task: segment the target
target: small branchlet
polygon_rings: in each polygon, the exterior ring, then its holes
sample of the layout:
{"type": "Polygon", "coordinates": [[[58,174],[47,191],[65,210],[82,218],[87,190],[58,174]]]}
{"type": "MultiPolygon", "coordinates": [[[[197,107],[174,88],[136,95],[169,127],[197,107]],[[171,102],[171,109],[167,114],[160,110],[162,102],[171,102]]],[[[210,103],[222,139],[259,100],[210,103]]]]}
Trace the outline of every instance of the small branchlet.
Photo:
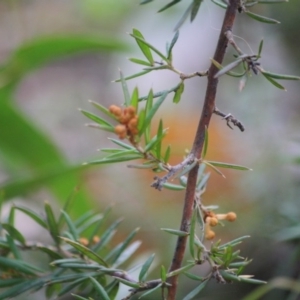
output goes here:
{"type": "Polygon", "coordinates": [[[245,129],[244,125],[237,119],[231,114],[226,114],[222,112],[216,107],[215,106],[214,113],[215,114],[221,116],[225,121],[226,119],[226,123],[229,128],[233,129],[230,124],[231,122],[234,126],[238,127],[242,133],[245,129]]]}

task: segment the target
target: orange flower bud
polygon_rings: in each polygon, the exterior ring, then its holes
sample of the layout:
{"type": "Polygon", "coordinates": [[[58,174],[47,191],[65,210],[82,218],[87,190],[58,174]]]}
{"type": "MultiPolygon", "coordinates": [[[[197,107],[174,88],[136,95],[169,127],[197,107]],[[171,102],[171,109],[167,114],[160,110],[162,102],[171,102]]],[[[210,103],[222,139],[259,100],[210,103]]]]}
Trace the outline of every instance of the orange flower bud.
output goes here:
{"type": "Polygon", "coordinates": [[[205,238],[208,240],[212,240],[215,236],[215,232],[211,230],[208,230],[206,234],[205,233],[205,238]]]}
{"type": "Polygon", "coordinates": [[[231,222],[235,221],[237,217],[236,213],[232,212],[228,212],[230,213],[227,213],[226,220],[227,220],[231,222]]]}
{"type": "Polygon", "coordinates": [[[210,220],[208,221],[210,226],[214,227],[215,226],[218,224],[218,219],[215,217],[207,217],[209,218],[206,218],[210,220]]]}
{"type": "Polygon", "coordinates": [[[83,245],[84,246],[88,246],[89,242],[87,238],[83,237],[82,237],[80,238],[79,239],[79,243],[83,245]]]}
{"type": "Polygon", "coordinates": [[[130,116],[134,116],[136,112],[136,111],[135,107],[131,106],[130,106],[128,107],[127,107],[126,111],[130,116]]]}
{"type": "Polygon", "coordinates": [[[99,236],[93,236],[92,240],[93,244],[97,244],[100,240],[99,236]]]}

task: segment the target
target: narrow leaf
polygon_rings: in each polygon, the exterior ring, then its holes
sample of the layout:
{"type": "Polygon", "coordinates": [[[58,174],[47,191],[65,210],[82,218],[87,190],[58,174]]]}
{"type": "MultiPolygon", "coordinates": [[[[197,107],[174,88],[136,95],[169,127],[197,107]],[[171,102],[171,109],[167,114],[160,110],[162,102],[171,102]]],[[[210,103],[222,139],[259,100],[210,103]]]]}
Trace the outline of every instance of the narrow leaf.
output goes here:
{"type": "Polygon", "coordinates": [[[126,107],[130,105],[130,96],[128,88],[126,81],[126,80],[123,75],[122,71],[120,71],[120,75],[122,87],[124,98],[125,101],[124,102],[126,107]]]}
{"type": "MultiPolygon", "coordinates": [[[[214,78],[217,78],[223,75],[229,71],[237,67],[243,60],[241,59],[236,59],[238,60],[234,61],[231,63],[227,65],[220,70],[215,74],[214,78]]],[[[214,60],[211,61],[214,63],[214,60]]]]}
{"type": "Polygon", "coordinates": [[[79,253],[88,257],[94,261],[106,267],[108,267],[107,263],[97,254],[88,248],[79,243],[63,237],[61,237],[61,239],[72,246],[77,250],[79,251],[79,253]]]}
{"type": "Polygon", "coordinates": [[[180,191],[185,189],[185,187],[181,185],[173,184],[167,182],[163,184],[163,186],[164,188],[176,191],[180,191]]]}
{"type": "Polygon", "coordinates": [[[249,238],[251,237],[248,235],[246,236],[244,236],[233,240],[220,246],[219,245],[219,249],[223,249],[229,246],[233,246],[232,247],[242,242],[244,239],[249,238]]]}
{"type": "Polygon", "coordinates": [[[45,202],[45,205],[44,205],[47,221],[49,231],[53,239],[58,246],[60,243],[59,235],[59,230],[58,225],[55,219],[54,214],[51,207],[48,202],[45,202]]]}
{"type": "Polygon", "coordinates": [[[138,299],[140,299],[152,293],[160,288],[161,288],[162,284],[161,282],[160,284],[158,284],[155,288],[151,289],[140,296],[138,299]]]}
{"type": "Polygon", "coordinates": [[[140,60],[142,59],[133,58],[129,58],[129,61],[133,62],[137,64],[143,65],[151,67],[152,66],[151,63],[150,63],[146,61],[140,60]]]}
{"type": "Polygon", "coordinates": [[[222,1],[216,0],[212,0],[213,3],[222,8],[225,9],[227,8],[227,5],[222,1]]]}
{"type": "Polygon", "coordinates": [[[110,140],[114,143],[122,147],[122,148],[129,149],[133,149],[131,150],[135,149],[134,147],[128,144],[116,139],[112,138],[107,138],[110,140]]]}
{"type": "Polygon", "coordinates": [[[279,24],[280,22],[274,19],[263,16],[253,13],[249,11],[246,11],[246,14],[250,17],[260,22],[272,24],[279,24]]]}
{"type": "Polygon", "coordinates": [[[14,258],[18,260],[22,260],[22,257],[20,252],[14,241],[13,237],[10,236],[10,234],[6,234],[6,238],[7,244],[11,253],[13,254],[14,258]]]}
{"type": "Polygon", "coordinates": [[[170,59],[171,59],[172,56],[172,52],[173,48],[177,41],[179,36],[179,31],[176,31],[174,36],[168,48],[167,54],[168,54],[167,58],[170,59]]]}
{"type": "Polygon", "coordinates": [[[186,296],[182,299],[184,300],[188,300],[195,299],[193,298],[201,292],[201,291],[206,285],[209,280],[206,280],[204,281],[193,290],[186,296]]]}
{"type": "Polygon", "coordinates": [[[162,12],[167,9],[180,2],[182,0],[174,0],[170,2],[159,10],[158,13],[161,12],[162,12]]]}
{"type": "Polygon", "coordinates": [[[11,238],[12,238],[20,242],[21,244],[25,245],[26,243],[26,241],[24,237],[16,228],[11,225],[7,223],[2,223],[1,226],[7,231],[11,238]]]}
{"type": "Polygon", "coordinates": [[[143,155],[141,154],[130,154],[132,155],[127,155],[122,157],[118,157],[106,158],[99,160],[97,160],[93,161],[87,163],[89,164],[99,164],[116,163],[121,162],[134,160],[143,158],[143,155]]]}
{"type": "Polygon", "coordinates": [[[191,21],[192,23],[198,13],[200,6],[203,0],[193,0],[193,5],[191,11],[191,21]]]}
{"type": "Polygon", "coordinates": [[[130,104],[132,106],[136,109],[136,113],[138,110],[138,101],[139,103],[138,89],[139,88],[135,87],[132,94],[130,104]]]}
{"type": "Polygon", "coordinates": [[[285,87],[280,84],[272,78],[263,73],[262,74],[263,76],[276,87],[282,90],[286,91],[285,87]]]}
{"type": "MultiPolygon", "coordinates": [[[[168,58],[157,49],[142,38],[141,38],[137,35],[133,33],[134,34],[129,34],[134,38],[135,38],[137,42],[139,42],[144,45],[149,49],[150,48],[152,50],[166,62],[168,63],[169,62],[168,58]]],[[[152,58],[152,62],[150,61],[153,66],[153,60],[152,58]]]]}
{"type": "Polygon", "coordinates": [[[182,93],[183,93],[184,89],[184,82],[182,81],[178,86],[178,87],[175,91],[173,99],[173,103],[177,104],[178,103],[180,102],[182,93]]]}
{"type": "Polygon", "coordinates": [[[190,269],[196,265],[196,263],[194,262],[192,263],[191,263],[185,266],[171,272],[167,274],[167,278],[178,275],[190,269]]]}
{"type": "Polygon", "coordinates": [[[89,277],[92,282],[94,286],[96,291],[97,291],[99,295],[101,300],[110,300],[110,299],[104,288],[102,286],[95,278],[91,277],[89,277]]]}
{"type": "Polygon", "coordinates": [[[79,111],[85,115],[87,117],[98,124],[103,125],[107,127],[111,127],[114,131],[114,126],[112,125],[111,124],[100,117],[96,115],[91,113],[84,110],[79,109],[79,111]]]}
{"type": "Polygon", "coordinates": [[[47,224],[43,218],[33,211],[27,208],[19,206],[15,206],[15,209],[19,210],[26,214],[27,215],[36,222],[44,228],[48,228],[47,224]]]}
{"type": "Polygon", "coordinates": [[[133,29],[133,33],[132,35],[135,39],[138,45],[142,52],[148,60],[150,64],[150,65],[154,65],[154,60],[149,46],[146,44],[141,41],[143,41],[145,40],[142,34],[139,30],[135,29],[133,29]]]}
{"type": "Polygon", "coordinates": [[[203,151],[203,155],[202,153],[203,158],[205,158],[207,153],[208,145],[208,130],[206,125],[205,127],[205,133],[204,142],[203,151]]]}
{"type": "Polygon", "coordinates": [[[288,75],[282,74],[278,74],[269,72],[262,70],[261,73],[263,73],[265,76],[277,79],[286,80],[300,80],[300,77],[298,76],[288,75]]]}
{"type": "Polygon", "coordinates": [[[89,100],[89,104],[90,103],[95,107],[105,114],[106,115],[110,117],[111,118],[116,119],[115,115],[114,115],[111,113],[110,113],[109,109],[104,106],[101,104],[91,100],[89,100]]]}
{"type": "MultiPolygon", "coordinates": [[[[140,76],[144,75],[152,71],[150,70],[145,70],[140,72],[139,72],[132,75],[128,76],[125,77],[124,80],[128,80],[133,79],[140,76]]],[[[114,80],[114,82],[119,82],[122,80],[120,79],[116,79],[118,80],[114,80]]]]}
{"type": "Polygon", "coordinates": [[[263,39],[262,39],[259,45],[258,54],[258,55],[256,56],[261,57],[261,53],[263,48],[263,39]]]}
{"type": "Polygon", "coordinates": [[[77,241],[79,238],[77,230],[69,215],[64,211],[62,210],[61,212],[63,217],[65,220],[69,228],[70,232],[73,237],[74,241],[77,241]]]}
{"type": "Polygon", "coordinates": [[[195,260],[195,251],[194,246],[195,234],[196,228],[197,214],[197,210],[194,209],[192,217],[190,226],[189,241],[189,246],[190,254],[195,260]]]}
{"type": "Polygon", "coordinates": [[[136,289],[140,288],[140,285],[138,283],[129,281],[122,278],[117,277],[113,276],[111,277],[113,277],[117,280],[124,284],[125,285],[136,289]]]}
{"type": "Polygon", "coordinates": [[[288,0],[258,0],[258,3],[263,4],[274,4],[279,3],[288,2],[288,0]]]}
{"type": "Polygon", "coordinates": [[[165,136],[166,130],[163,130],[163,124],[162,120],[160,120],[158,129],[157,134],[157,140],[155,150],[156,148],[156,158],[160,160],[161,156],[161,143],[164,136],[165,136]]]}
{"type": "Polygon", "coordinates": [[[144,282],[146,279],[148,271],[154,259],[155,255],[156,254],[152,254],[146,261],[143,265],[139,274],[139,282],[144,282]]]}
{"type": "Polygon", "coordinates": [[[189,234],[190,233],[179,230],[172,229],[166,228],[161,228],[161,230],[174,235],[179,236],[188,236],[189,234]]]}
{"type": "Polygon", "coordinates": [[[167,163],[168,163],[170,156],[171,152],[171,148],[169,144],[168,146],[165,153],[164,158],[164,162],[167,163]]]}
{"type": "Polygon", "coordinates": [[[211,164],[207,161],[203,161],[203,163],[209,166],[216,172],[224,178],[226,178],[224,174],[213,165],[211,164]]]}
{"type": "Polygon", "coordinates": [[[183,15],[180,19],[176,25],[174,29],[174,31],[178,31],[183,24],[185,22],[189,15],[193,7],[193,3],[191,3],[186,10],[183,15]]]}
{"type": "Polygon", "coordinates": [[[229,169],[244,170],[251,170],[249,171],[253,170],[249,168],[244,166],[232,164],[220,162],[210,161],[205,161],[212,165],[216,167],[229,168],[229,169]]]}
{"type": "Polygon", "coordinates": [[[167,276],[165,267],[162,265],[161,266],[161,275],[160,273],[162,282],[166,282],[167,276]]]}
{"type": "Polygon", "coordinates": [[[166,91],[154,104],[149,112],[146,116],[144,123],[139,133],[141,135],[147,128],[150,124],[152,119],[160,106],[166,98],[168,94],[166,91]]]}

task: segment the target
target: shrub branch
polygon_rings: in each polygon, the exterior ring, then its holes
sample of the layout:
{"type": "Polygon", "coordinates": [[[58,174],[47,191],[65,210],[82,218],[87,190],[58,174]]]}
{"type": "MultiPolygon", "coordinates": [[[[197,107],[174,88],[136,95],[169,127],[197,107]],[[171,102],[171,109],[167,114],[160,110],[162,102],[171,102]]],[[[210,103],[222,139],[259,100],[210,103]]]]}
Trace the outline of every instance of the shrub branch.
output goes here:
{"type": "MultiPolygon", "coordinates": [[[[217,89],[218,79],[214,77],[218,70],[212,63],[208,72],[208,79],[206,93],[201,116],[198,126],[192,149],[191,154],[198,159],[200,159],[205,137],[205,128],[208,128],[211,117],[215,110],[215,100],[217,89]]],[[[234,22],[237,10],[240,0],[229,0],[229,4],[226,10],[222,27],[214,56],[214,60],[221,64],[225,54],[228,43],[228,39],[225,34],[229,29],[231,32],[234,22]]],[[[180,230],[188,232],[193,210],[197,177],[199,165],[197,164],[190,172],[188,176],[185,198],[180,230]]],[[[180,268],[183,260],[187,240],[187,236],[180,236],[178,239],[174,254],[169,271],[170,272],[180,268]]],[[[178,281],[178,276],[172,276],[168,281],[171,285],[168,290],[168,300],[175,300],[178,281]]]]}

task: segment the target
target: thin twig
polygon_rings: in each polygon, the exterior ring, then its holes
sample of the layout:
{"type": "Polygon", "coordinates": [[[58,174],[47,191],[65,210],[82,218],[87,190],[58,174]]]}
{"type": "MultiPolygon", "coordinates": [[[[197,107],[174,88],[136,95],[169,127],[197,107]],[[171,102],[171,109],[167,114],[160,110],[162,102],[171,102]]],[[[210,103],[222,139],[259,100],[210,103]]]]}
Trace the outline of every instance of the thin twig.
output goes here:
{"type": "MultiPolygon", "coordinates": [[[[218,79],[214,77],[218,70],[212,63],[208,72],[208,80],[204,104],[193,146],[191,153],[198,159],[200,159],[205,137],[205,128],[208,128],[210,120],[215,108],[215,100],[217,89],[218,79]]],[[[226,31],[231,30],[234,23],[236,12],[239,4],[239,0],[230,0],[224,18],[223,24],[214,56],[214,60],[221,64],[223,60],[227,46],[228,40],[225,34],[226,31]]],[[[198,171],[199,165],[197,164],[190,172],[188,177],[180,230],[183,231],[188,231],[190,222],[192,216],[194,203],[198,171]]],[[[170,268],[169,267],[169,272],[180,268],[181,266],[186,247],[187,236],[178,237],[176,248],[170,268]]],[[[173,276],[167,280],[171,285],[168,290],[168,300],[175,300],[178,281],[178,276],[173,276]]]]}
{"type": "Polygon", "coordinates": [[[237,127],[243,132],[245,129],[244,125],[237,119],[231,114],[226,114],[222,112],[216,107],[215,106],[214,113],[214,114],[218,115],[222,117],[226,120],[227,126],[232,129],[233,129],[230,124],[230,122],[235,126],[237,127]]]}

